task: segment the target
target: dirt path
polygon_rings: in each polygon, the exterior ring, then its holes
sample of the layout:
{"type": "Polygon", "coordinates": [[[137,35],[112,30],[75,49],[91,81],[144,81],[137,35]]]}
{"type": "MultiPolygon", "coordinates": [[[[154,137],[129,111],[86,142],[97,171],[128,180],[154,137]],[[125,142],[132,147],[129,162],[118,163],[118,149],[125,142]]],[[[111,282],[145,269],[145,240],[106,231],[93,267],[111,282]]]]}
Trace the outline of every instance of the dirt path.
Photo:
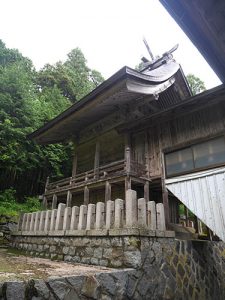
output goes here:
{"type": "Polygon", "coordinates": [[[0,248],[0,281],[11,280],[25,280],[33,278],[41,278],[46,279],[47,277],[54,276],[77,275],[84,274],[91,275],[100,272],[108,272],[113,270],[105,267],[91,266],[79,264],[72,264],[59,261],[52,261],[48,259],[29,257],[18,253],[13,249],[8,249],[0,248]]]}

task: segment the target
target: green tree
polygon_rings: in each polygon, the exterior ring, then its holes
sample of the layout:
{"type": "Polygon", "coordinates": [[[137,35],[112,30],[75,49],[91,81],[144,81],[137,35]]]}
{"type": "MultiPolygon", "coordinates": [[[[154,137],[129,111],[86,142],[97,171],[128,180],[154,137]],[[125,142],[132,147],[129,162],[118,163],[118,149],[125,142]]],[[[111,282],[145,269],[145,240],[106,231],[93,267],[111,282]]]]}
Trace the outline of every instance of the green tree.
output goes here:
{"type": "Polygon", "coordinates": [[[27,139],[27,135],[41,126],[70,106],[71,102],[75,102],[93,89],[97,85],[101,83],[103,79],[100,73],[87,67],[85,58],[79,49],[72,50],[65,63],[59,62],[54,65],[46,65],[41,71],[37,72],[29,59],[23,56],[17,49],[7,49],[5,45],[0,39],[0,190],[12,188],[17,190],[17,195],[21,196],[38,194],[43,192],[43,187],[48,175],[56,179],[65,176],[70,176],[71,172],[71,145],[58,144],[43,146],[38,145],[31,140],[27,139]]]}
{"type": "Polygon", "coordinates": [[[47,64],[38,74],[37,78],[37,82],[41,89],[57,87],[61,91],[62,95],[73,103],[79,100],[95,88],[105,80],[100,73],[96,70],[92,70],[87,66],[87,62],[83,54],[79,48],[75,48],[68,54],[67,59],[64,63],[58,62],[54,65],[47,64]]]}
{"type": "Polygon", "coordinates": [[[192,74],[188,74],[186,77],[191,90],[193,94],[194,95],[195,95],[202,92],[206,90],[205,84],[204,83],[201,79],[196,76],[192,74]]]}

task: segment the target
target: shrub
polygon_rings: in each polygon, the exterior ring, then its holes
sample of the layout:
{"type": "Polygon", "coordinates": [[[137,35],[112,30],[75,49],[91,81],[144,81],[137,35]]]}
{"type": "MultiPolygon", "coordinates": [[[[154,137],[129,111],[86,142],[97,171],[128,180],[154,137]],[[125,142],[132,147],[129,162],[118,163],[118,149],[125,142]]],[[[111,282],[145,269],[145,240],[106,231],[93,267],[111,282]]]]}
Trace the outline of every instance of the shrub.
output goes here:
{"type": "Polygon", "coordinates": [[[39,210],[41,210],[41,205],[39,199],[34,197],[26,197],[24,203],[18,203],[16,200],[16,191],[12,189],[8,189],[0,193],[0,220],[4,218],[5,219],[10,219],[17,220],[18,216],[19,216],[20,212],[33,212],[39,210]]]}

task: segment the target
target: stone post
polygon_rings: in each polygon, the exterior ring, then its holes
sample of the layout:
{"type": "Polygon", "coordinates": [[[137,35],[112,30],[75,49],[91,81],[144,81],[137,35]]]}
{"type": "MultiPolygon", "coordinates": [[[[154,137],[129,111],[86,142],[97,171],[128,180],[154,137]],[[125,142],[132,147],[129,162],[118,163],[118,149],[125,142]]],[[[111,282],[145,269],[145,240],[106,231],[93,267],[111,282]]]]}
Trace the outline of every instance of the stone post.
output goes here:
{"type": "Polygon", "coordinates": [[[22,226],[23,222],[24,214],[25,213],[21,212],[19,218],[18,225],[17,226],[17,230],[20,231],[22,230],[22,226]]]}
{"type": "Polygon", "coordinates": [[[63,223],[64,213],[66,206],[66,204],[60,203],[58,206],[56,220],[55,228],[56,232],[58,230],[62,230],[63,228],[63,223]]]}
{"type": "Polygon", "coordinates": [[[89,201],[89,189],[86,185],[84,188],[84,205],[88,205],[89,201]]]}
{"type": "Polygon", "coordinates": [[[71,209],[72,211],[71,207],[66,207],[65,210],[63,224],[63,230],[68,230],[70,229],[71,217],[71,209]]]}
{"type": "Polygon", "coordinates": [[[57,195],[55,194],[53,195],[52,204],[52,209],[56,209],[57,207],[57,195]]]}
{"type": "Polygon", "coordinates": [[[44,227],[44,231],[47,232],[50,230],[51,216],[52,212],[53,211],[50,210],[46,211],[45,223],[44,227]]]}
{"type": "Polygon", "coordinates": [[[36,213],[35,219],[34,230],[35,232],[39,230],[40,216],[41,212],[39,211],[37,212],[36,213]]]}
{"type": "Polygon", "coordinates": [[[67,193],[67,198],[66,205],[67,207],[71,207],[72,201],[72,194],[69,190],[67,193]]]}
{"type": "Polygon", "coordinates": [[[27,219],[27,213],[24,213],[22,223],[22,231],[25,231],[27,219]]]}
{"type": "Polygon", "coordinates": [[[132,227],[137,225],[137,195],[136,191],[130,189],[126,191],[126,226],[128,227],[132,227]]]}
{"type": "Polygon", "coordinates": [[[146,181],[144,185],[144,197],[147,203],[148,201],[149,203],[149,181],[146,181]]]}
{"type": "Polygon", "coordinates": [[[103,227],[105,223],[105,204],[102,202],[97,202],[96,207],[96,229],[103,229],[103,227]]]}
{"type": "Polygon", "coordinates": [[[36,214],[35,211],[33,214],[32,212],[31,218],[30,227],[29,231],[30,229],[30,232],[33,232],[34,231],[34,227],[36,214]]]}
{"type": "Polygon", "coordinates": [[[94,229],[95,220],[96,214],[96,209],[95,204],[88,204],[87,219],[87,224],[86,228],[87,230],[94,229]]]}
{"type": "Polygon", "coordinates": [[[41,211],[40,217],[39,230],[40,231],[44,231],[45,221],[46,215],[46,211],[41,211]]]}
{"type": "Polygon", "coordinates": [[[85,205],[81,205],[80,208],[79,218],[78,225],[78,230],[82,230],[86,229],[87,221],[87,206],[85,205]]]}
{"type": "Polygon", "coordinates": [[[157,220],[157,229],[159,230],[164,231],[166,230],[165,219],[164,207],[163,203],[158,203],[156,204],[157,220]]]}
{"type": "Polygon", "coordinates": [[[115,218],[114,227],[117,228],[122,228],[123,226],[124,210],[124,201],[121,199],[116,199],[115,202],[115,218]]]}
{"type": "Polygon", "coordinates": [[[29,231],[30,227],[31,217],[31,213],[28,213],[27,215],[26,226],[25,224],[26,228],[25,226],[25,231],[29,231]]]}
{"type": "Polygon", "coordinates": [[[147,219],[146,204],[146,200],[144,198],[140,198],[139,200],[138,198],[138,225],[142,227],[146,227],[147,223],[147,219]]]}
{"type": "Polygon", "coordinates": [[[50,231],[54,231],[55,229],[56,220],[57,214],[57,209],[53,209],[51,212],[51,218],[50,227],[50,231]]]}
{"type": "Polygon", "coordinates": [[[115,216],[115,210],[114,201],[109,200],[108,202],[107,200],[106,209],[106,229],[109,229],[113,227],[115,216]]]}
{"type": "Polygon", "coordinates": [[[147,205],[148,214],[147,212],[148,218],[147,216],[148,220],[147,220],[148,222],[148,227],[152,230],[156,230],[156,208],[155,201],[149,201],[147,205]]]}
{"type": "Polygon", "coordinates": [[[107,201],[111,199],[111,183],[110,185],[109,181],[106,181],[105,186],[105,203],[107,203],[107,201]]]}
{"type": "Polygon", "coordinates": [[[77,206],[73,206],[72,208],[71,221],[70,226],[70,230],[74,230],[78,229],[79,216],[79,212],[80,208],[77,206]]]}

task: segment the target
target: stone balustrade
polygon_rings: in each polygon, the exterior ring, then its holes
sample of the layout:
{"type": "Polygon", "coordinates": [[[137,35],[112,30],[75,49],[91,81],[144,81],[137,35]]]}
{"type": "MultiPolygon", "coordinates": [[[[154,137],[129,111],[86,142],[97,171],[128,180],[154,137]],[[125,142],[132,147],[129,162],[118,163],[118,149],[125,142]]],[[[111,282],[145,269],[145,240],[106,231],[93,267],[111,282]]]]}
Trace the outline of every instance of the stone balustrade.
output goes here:
{"type": "Polygon", "coordinates": [[[18,231],[23,235],[84,235],[88,232],[93,232],[97,235],[106,235],[108,231],[117,230],[119,235],[120,232],[128,230],[134,230],[157,231],[162,232],[166,231],[164,212],[164,208],[162,203],[156,203],[153,201],[146,202],[144,198],[137,199],[137,193],[133,190],[128,190],[126,193],[126,200],[118,199],[114,201],[109,200],[106,204],[102,202],[98,202],[96,205],[92,204],[70,207],[62,203],[59,204],[57,209],[31,213],[26,213],[22,215],[18,227],[18,231]]]}

